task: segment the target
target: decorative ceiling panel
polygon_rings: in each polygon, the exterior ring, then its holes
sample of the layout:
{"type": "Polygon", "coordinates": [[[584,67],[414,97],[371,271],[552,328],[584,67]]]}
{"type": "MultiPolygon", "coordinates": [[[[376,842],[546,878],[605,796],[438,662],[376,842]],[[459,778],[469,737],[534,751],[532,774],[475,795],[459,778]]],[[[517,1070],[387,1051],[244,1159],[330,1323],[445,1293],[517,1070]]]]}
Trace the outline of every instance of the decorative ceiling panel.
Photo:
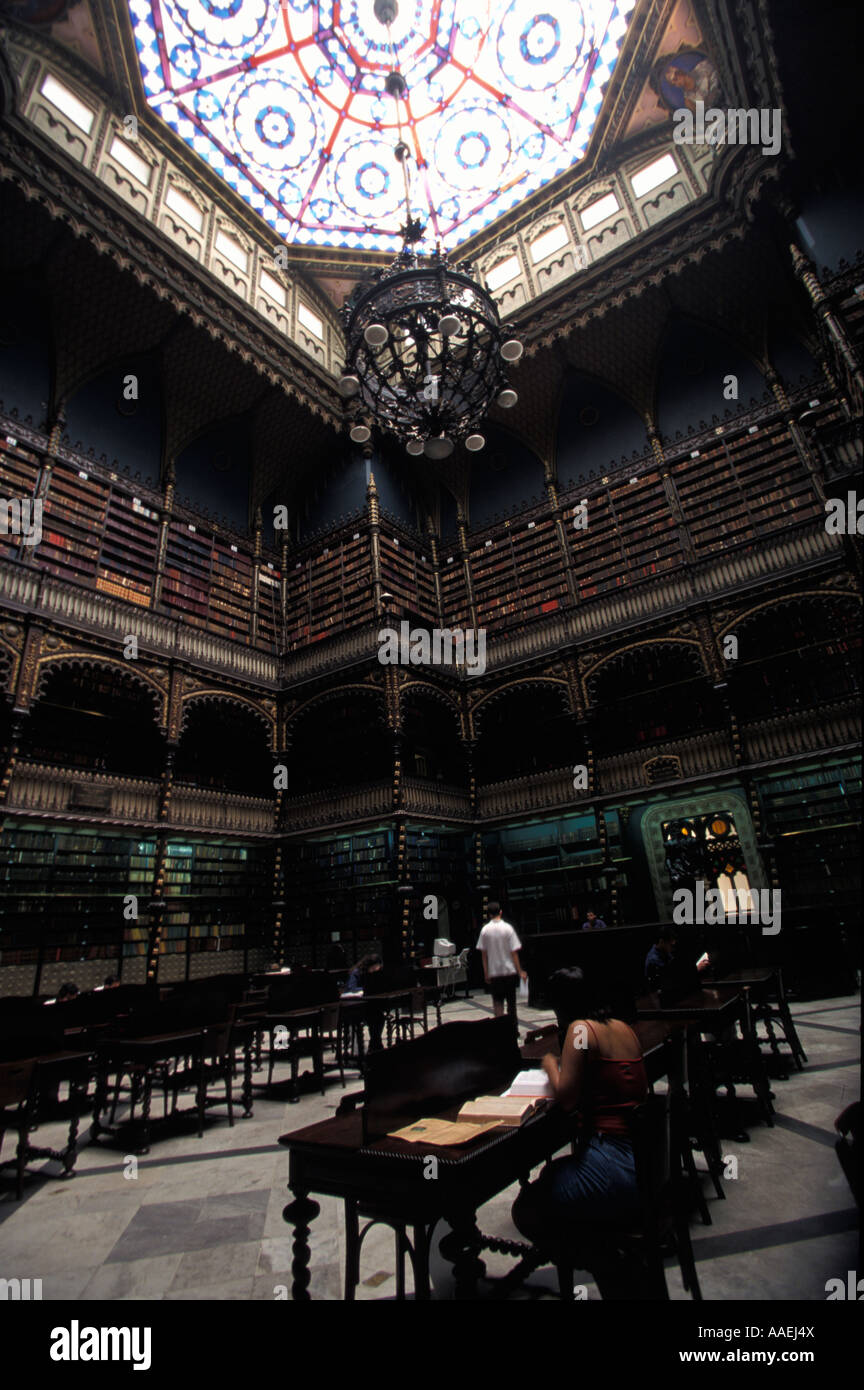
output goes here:
{"type": "Polygon", "coordinates": [[[404,139],[409,147],[412,210],[426,225],[426,240],[452,249],[583,158],[637,0],[478,0],[469,8],[458,0],[403,0],[389,32],[376,18],[370,0],[128,0],[147,103],[287,242],[393,252],[401,245],[403,178],[393,152],[399,138],[397,103],[384,89],[386,74],[397,65],[409,87],[398,107],[404,139]]]}

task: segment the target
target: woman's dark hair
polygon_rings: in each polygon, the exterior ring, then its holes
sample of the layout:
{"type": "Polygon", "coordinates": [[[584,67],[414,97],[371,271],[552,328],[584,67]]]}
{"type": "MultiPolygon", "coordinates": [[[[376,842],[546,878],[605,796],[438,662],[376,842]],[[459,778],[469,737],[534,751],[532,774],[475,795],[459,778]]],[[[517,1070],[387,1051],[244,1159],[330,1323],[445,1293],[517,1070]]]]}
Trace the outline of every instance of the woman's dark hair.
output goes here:
{"type": "Polygon", "coordinates": [[[73,982],[64,982],[60,987],[56,995],[57,1000],[63,1000],[76,997],[79,992],[77,985],[73,982]]]}
{"type": "Polygon", "coordinates": [[[372,953],[364,956],[359,959],[354,967],[355,970],[366,971],[373,967],[383,965],[382,959],[380,955],[376,953],[372,953]]]}
{"type": "Polygon", "coordinates": [[[612,1015],[611,1007],[599,1000],[595,990],[579,967],[574,966],[560,969],[553,973],[547,984],[546,997],[555,1014],[562,1035],[575,1019],[590,1019],[605,1023],[612,1015]]]}

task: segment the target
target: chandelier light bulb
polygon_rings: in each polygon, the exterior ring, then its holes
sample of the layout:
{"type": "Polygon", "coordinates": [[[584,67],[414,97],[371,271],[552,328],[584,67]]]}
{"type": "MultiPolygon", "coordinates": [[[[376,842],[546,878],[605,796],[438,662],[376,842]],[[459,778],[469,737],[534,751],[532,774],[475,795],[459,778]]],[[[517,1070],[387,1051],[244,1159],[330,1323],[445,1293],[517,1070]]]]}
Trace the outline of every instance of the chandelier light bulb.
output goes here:
{"type": "Polygon", "coordinates": [[[410,439],[406,445],[406,452],[412,456],[417,456],[423,454],[424,450],[424,442],[419,439],[410,439]]]}
{"type": "Polygon", "coordinates": [[[357,394],[360,388],[360,383],[358,378],[352,374],[345,374],[341,379],[339,383],[339,390],[343,397],[349,398],[357,394]]]}
{"type": "Polygon", "coordinates": [[[372,323],[365,328],[364,337],[367,345],[373,348],[380,348],[386,343],[388,335],[387,329],[383,324],[377,323],[372,323]]]}
{"type": "Polygon", "coordinates": [[[434,460],[441,460],[448,457],[452,454],[454,447],[453,442],[444,435],[429,439],[425,442],[424,449],[426,456],[434,460]]]}
{"type": "Polygon", "coordinates": [[[521,357],[524,351],[523,346],[517,339],[507,339],[501,346],[500,351],[501,355],[506,361],[513,362],[518,361],[521,357]]]}
{"type": "Polygon", "coordinates": [[[514,390],[507,388],[501,392],[497,398],[497,404],[502,408],[508,409],[513,407],[517,403],[518,395],[514,390]]]}
{"type": "Polygon", "coordinates": [[[469,451],[474,452],[478,451],[484,448],[486,442],[484,436],[479,433],[473,433],[465,439],[465,446],[469,451]]]}
{"type": "Polygon", "coordinates": [[[440,318],[438,322],[438,330],[442,335],[447,336],[458,333],[461,327],[461,321],[455,314],[447,313],[440,318]]]}
{"type": "Polygon", "coordinates": [[[367,425],[360,423],[353,426],[350,432],[350,437],[353,442],[360,444],[367,442],[371,436],[371,431],[367,425]]]}

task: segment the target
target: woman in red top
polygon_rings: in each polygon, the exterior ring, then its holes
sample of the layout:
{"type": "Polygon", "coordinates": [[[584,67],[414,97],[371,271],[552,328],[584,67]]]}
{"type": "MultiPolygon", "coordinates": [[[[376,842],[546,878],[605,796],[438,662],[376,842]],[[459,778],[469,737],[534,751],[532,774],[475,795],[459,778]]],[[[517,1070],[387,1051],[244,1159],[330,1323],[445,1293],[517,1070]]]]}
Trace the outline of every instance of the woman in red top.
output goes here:
{"type": "MultiPolygon", "coordinates": [[[[570,1224],[574,1227],[586,1222],[626,1221],[638,1211],[638,1197],[633,1150],[628,1131],[627,1112],[647,1098],[648,1085],[639,1042],[631,1028],[596,1001],[581,969],[574,967],[556,972],[549,981],[548,994],[557,1016],[562,1041],[561,1060],[547,1055],[542,1061],[558,1102],[565,1110],[580,1110],[580,1140],[577,1154],[548,1163],[537,1180],[523,1188],[513,1207],[512,1217],[519,1231],[541,1249],[552,1249],[570,1224]]],[[[632,1287],[625,1291],[614,1251],[609,1250],[604,1269],[592,1270],[605,1297],[639,1297],[632,1287]]]]}

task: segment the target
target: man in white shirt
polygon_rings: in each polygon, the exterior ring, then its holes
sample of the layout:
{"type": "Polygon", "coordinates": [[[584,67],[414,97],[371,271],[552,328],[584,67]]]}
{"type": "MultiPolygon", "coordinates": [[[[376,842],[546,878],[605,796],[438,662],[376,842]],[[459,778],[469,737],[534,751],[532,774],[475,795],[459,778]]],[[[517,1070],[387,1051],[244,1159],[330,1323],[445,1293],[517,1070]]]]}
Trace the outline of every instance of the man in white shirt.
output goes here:
{"type": "Polygon", "coordinates": [[[514,928],[502,918],[500,904],[489,903],[490,921],[482,928],[476,947],[481,951],[483,960],[484,978],[491,992],[495,1017],[503,1016],[506,1001],[508,1015],[518,1024],[516,1009],[516,993],[519,979],[526,980],[528,975],[521,967],[518,953],[521,949],[521,943],[514,928]]]}

